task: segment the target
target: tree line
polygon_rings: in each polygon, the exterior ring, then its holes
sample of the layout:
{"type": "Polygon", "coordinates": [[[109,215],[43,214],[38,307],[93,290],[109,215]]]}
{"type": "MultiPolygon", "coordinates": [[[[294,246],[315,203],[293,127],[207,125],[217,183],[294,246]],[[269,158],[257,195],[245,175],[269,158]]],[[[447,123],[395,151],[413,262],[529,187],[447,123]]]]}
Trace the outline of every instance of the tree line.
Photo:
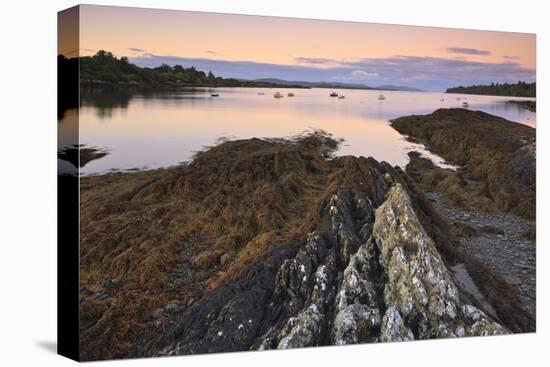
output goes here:
{"type": "Polygon", "coordinates": [[[461,86],[447,89],[446,93],[472,94],[503,96],[526,97],[536,97],[536,83],[527,83],[523,81],[519,81],[516,83],[492,83],[489,85],[485,85],[461,86]]]}

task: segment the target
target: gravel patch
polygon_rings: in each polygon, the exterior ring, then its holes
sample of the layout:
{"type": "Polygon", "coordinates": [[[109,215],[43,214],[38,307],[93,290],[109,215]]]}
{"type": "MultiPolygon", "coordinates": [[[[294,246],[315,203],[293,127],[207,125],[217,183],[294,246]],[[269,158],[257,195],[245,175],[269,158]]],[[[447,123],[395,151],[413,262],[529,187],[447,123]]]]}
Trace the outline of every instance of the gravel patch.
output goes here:
{"type": "Polygon", "coordinates": [[[478,260],[488,265],[498,274],[504,277],[504,279],[519,290],[520,299],[525,309],[534,317],[536,316],[536,243],[523,237],[524,233],[535,228],[535,221],[527,220],[510,213],[493,215],[471,211],[449,208],[445,205],[440,194],[431,192],[425,195],[431,200],[434,207],[453,225],[466,225],[474,229],[473,234],[460,240],[465,249],[478,260]]]}

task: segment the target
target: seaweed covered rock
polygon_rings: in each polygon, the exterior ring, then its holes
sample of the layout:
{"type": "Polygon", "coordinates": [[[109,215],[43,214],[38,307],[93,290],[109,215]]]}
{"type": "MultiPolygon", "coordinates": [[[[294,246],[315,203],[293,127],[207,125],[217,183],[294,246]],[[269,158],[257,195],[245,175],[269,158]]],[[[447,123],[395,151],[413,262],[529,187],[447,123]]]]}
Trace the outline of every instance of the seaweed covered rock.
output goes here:
{"type": "MultiPolygon", "coordinates": [[[[536,202],[535,148],[536,132],[534,128],[482,112],[463,109],[439,109],[429,115],[415,115],[394,119],[391,123],[393,128],[412,139],[425,144],[429,149],[449,162],[461,167],[461,173],[465,180],[461,180],[456,183],[484,186],[482,190],[476,190],[484,203],[475,209],[483,210],[483,207],[492,206],[499,211],[510,211],[527,218],[534,219],[536,214],[535,206],[536,202]]],[[[449,183],[450,190],[459,190],[456,184],[449,183]]],[[[447,190],[440,190],[445,194],[447,190]]]]}

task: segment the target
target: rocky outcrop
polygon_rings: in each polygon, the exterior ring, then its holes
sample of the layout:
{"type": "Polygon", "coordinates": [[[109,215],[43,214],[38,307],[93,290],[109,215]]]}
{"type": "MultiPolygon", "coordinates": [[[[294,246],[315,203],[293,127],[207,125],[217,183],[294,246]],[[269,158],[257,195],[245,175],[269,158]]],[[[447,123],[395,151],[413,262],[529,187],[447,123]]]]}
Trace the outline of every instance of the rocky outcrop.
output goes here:
{"type": "Polygon", "coordinates": [[[334,340],[335,344],[346,344],[364,341],[396,341],[482,334],[487,335],[506,333],[506,330],[475,307],[462,302],[459,297],[459,292],[432,241],[427,235],[412,208],[410,199],[401,185],[397,184],[390,191],[387,199],[376,211],[372,236],[351,259],[345,270],[343,280],[337,300],[334,340]]]}
{"type": "Polygon", "coordinates": [[[293,256],[282,261],[275,275],[263,271],[266,282],[262,290],[254,292],[243,284],[220,298],[220,288],[186,313],[159,350],[160,354],[174,354],[251,349],[281,349],[324,345],[407,340],[462,336],[504,334],[508,331],[476,307],[462,300],[458,289],[432,241],[417,218],[406,190],[398,183],[389,189],[385,202],[375,210],[368,196],[356,191],[342,190],[332,195],[321,212],[323,227],[307,236],[303,247],[293,256]],[[273,285],[267,280],[271,275],[274,279],[273,285]]]}
{"type": "Polygon", "coordinates": [[[387,281],[384,291],[384,298],[387,309],[384,326],[390,330],[382,329],[383,336],[396,336],[400,338],[409,338],[411,332],[418,339],[471,335],[490,335],[506,333],[506,330],[474,306],[466,304],[459,299],[459,292],[432,241],[425,232],[412,208],[410,200],[401,186],[397,185],[391,190],[385,203],[377,209],[372,241],[380,249],[380,261],[387,275],[387,281]]]}

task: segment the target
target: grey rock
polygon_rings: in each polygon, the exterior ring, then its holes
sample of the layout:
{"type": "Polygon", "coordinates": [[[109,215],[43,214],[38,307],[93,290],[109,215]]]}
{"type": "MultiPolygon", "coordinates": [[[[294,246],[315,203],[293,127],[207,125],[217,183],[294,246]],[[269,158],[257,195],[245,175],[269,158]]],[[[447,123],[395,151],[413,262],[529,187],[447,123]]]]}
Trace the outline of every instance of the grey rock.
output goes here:
{"type": "Polygon", "coordinates": [[[380,249],[381,261],[388,278],[384,291],[384,299],[388,309],[394,307],[387,318],[398,322],[400,332],[382,332],[390,341],[392,336],[400,340],[407,336],[406,328],[411,328],[420,339],[440,337],[456,336],[455,331],[461,325],[464,329],[464,335],[488,335],[509,333],[506,329],[493,321],[480,310],[473,306],[464,304],[460,299],[458,290],[434,245],[417,218],[409,198],[404,189],[399,185],[395,185],[389,192],[387,200],[376,211],[376,219],[373,231],[373,240],[380,249]],[[476,319],[472,321],[470,315],[475,313],[476,319]],[[401,319],[396,316],[396,311],[401,319]]]}
{"type": "Polygon", "coordinates": [[[322,328],[322,323],[324,319],[324,315],[320,313],[315,304],[312,304],[304,310],[300,312],[297,317],[289,319],[284,329],[282,330],[279,343],[277,347],[279,349],[297,348],[301,347],[314,346],[319,342],[322,328]]]}
{"type": "Polygon", "coordinates": [[[385,342],[401,341],[405,341],[414,340],[414,336],[412,332],[409,328],[405,326],[404,322],[399,312],[395,307],[392,306],[387,309],[382,321],[382,325],[381,332],[380,341],[385,342]]]}
{"type": "Polygon", "coordinates": [[[164,311],[164,309],[162,308],[157,308],[152,314],[153,317],[155,318],[159,318],[163,315],[164,311]]]}

